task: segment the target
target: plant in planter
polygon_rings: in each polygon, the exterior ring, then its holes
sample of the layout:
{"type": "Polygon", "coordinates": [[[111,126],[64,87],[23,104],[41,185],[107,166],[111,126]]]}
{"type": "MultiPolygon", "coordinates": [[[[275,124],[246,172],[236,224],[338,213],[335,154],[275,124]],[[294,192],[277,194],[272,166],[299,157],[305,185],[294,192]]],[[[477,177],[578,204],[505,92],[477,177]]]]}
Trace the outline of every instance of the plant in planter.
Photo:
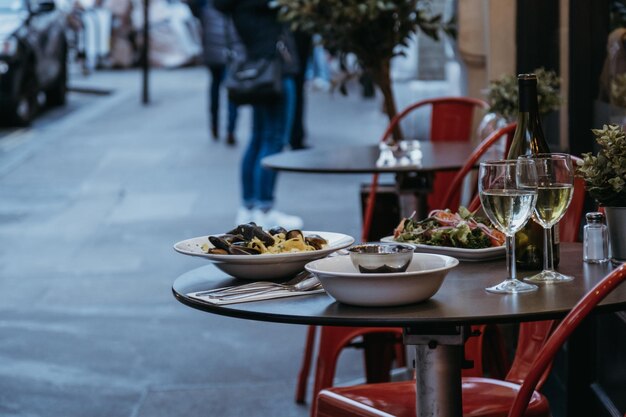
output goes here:
{"type": "MultiPolygon", "coordinates": [[[[483,118],[478,129],[479,137],[484,138],[494,131],[515,121],[518,113],[518,80],[516,75],[512,74],[505,74],[498,79],[490,82],[485,90],[486,97],[489,104],[489,109],[487,113],[483,118]]],[[[539,112],[543,117],[554,111],[559,109],[562,101],[560,94],[560,79],[556,72],[542,68],[538,68],[533,71],[537,76],[537,88],[539,112]]]]}
{"type": "MultiPolygon", "coordinates": [[[[495,113],[512,122],[516,118],[518,111],[518,83],[517,76],[513,74],[507,74],[496,80],[490,82],[486,90],[487,101],[490,107],[488,112],[495,113]]],[[[533,70],[537,77],[537,88],[539,112],[543,116],[553,111],[558,110],[562,102],[560,94],[560,79],[554,71],[541,68],[533,70]]]]}
{"type": "MultiPolygon", "coordinates": [[[[397,110],[391,85],[390,72],[390,62],[393,57],[402,53],[399,47],[407,45],[410,35],[419,29],[428,36],[437,39],[437,33],[440,27],[441,16],[431,16],[426,8],[429,3],[425,0],[275,0],[282,18],[291,24],[292,29],[320,35],[326,47],[344,54],[353,53],[357,58],[361,66],[369,72],[383,94],[385,111],[390,120],[396,115],[397,110]]],[[[393,134],[394,141],[402,140],[399,128],[393,134]]]]}
{"type": "Polygon", "coordinates": [[[618,125],[604,125],[602,129],[593,129],[592,131],[600,148],[597,154],[587,153],[583,154],[582,164],[578,167],[578,173],[585,179],[587,191],[599,204],[605,207],[614,259],[624,262],[626,258],[626,202],[626,132],[618,125]]]}

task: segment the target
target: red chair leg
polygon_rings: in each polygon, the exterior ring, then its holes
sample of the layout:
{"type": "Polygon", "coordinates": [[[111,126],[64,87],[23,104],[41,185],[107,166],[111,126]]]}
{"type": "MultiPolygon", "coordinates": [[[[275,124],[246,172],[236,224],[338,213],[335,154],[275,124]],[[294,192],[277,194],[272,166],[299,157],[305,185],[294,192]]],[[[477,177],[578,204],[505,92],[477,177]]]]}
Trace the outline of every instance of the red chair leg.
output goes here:
{"type": "Polygon", "coordinates": [[[316,326],[309,326],[307,332],[303,357],[301,368],[298,377],[296,392],[296,403],[304,404],[306,399],[306,391],[308,383],[308,378],[310,373],[310,369],[316,337],[316,326]]]}

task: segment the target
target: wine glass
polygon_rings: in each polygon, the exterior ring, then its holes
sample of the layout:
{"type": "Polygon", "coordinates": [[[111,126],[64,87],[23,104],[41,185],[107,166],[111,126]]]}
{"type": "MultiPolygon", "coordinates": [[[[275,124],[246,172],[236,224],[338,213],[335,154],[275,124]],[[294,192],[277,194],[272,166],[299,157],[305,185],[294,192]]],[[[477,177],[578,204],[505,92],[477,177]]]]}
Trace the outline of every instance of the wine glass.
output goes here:
{"type": "Polygon", "coordinates": [[[564,215],[571,201],[573,194],[574,170],[570,155],[557,153],[520,156],[519,160],[534,160],[537,172],[537,199],[532,217],[534,221],[544,228],[544,263],[543,270],[538,274],[525,278],[525,281],[537,283],[557,283],[571,281],[573,277],[556,272],[553,265],[553,250],[551,229],[564,215]]]}
{"type": "Polygon", "coordinates": [[[515,233],[523,227],[530,218],[534,208],[537,196],[537,175],[533,159],[520,159],[516,160],[489,161],[480,163],[479,176],[479,193],[483,208],[487,216],[499,231],[506,235],[506,259],[508,276],[506,280],[494,286],[486,288],[487,292],[498,293],[520,293],[534,291],[539,287],[532,284],[522,282],[516,278],[515,253],[515,233]]]}

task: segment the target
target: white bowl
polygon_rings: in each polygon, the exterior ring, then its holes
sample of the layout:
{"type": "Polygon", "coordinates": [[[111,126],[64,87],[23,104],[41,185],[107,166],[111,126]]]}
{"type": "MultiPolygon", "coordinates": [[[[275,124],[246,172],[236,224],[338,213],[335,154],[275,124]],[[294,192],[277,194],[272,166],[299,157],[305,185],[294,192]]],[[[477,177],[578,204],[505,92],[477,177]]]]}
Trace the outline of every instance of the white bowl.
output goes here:
{"type": "Polygon", "coordinates": [[[443,255],[415,253],[412,261],[407,271],[399,273],[360,273],[354,266],[348,256],[336,256],[310,262],[304,267],[310,272],[316,275],[319,279],[327,293],[340,302],[360,306],[394,306],[415,303],[427,300],[437,292],[450,269],[456,267],[459,262],[456,258],[443,255]]]}
{"type": "Polygon", "coordinates": [[[176,243],[173,248],[178,252],[187,255],[205,258],[214,263],[217,268],[234,277],[242,279],[255,280],[267,280],[288,278],[303,270],[306,263],[316,259],[322,258],[337,250],[350,246],[354,241],[353,237],[343,234],[330,232],[308,231],[303,231],[304,236],[316,234],[329,241],[325,248],[313,251],[290,253],[254,255],[222,255],[205,253],[200,247],[206,243],[212,248],[207,236],[192,238],[176,243]]]}

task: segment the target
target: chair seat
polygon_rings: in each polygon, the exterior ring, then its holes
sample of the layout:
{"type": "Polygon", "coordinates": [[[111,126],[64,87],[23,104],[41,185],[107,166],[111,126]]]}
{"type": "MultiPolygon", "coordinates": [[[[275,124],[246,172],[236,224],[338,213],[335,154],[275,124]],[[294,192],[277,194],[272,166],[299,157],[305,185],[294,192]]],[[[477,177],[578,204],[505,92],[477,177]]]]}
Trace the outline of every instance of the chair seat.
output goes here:
{"type": "MultiPolygon", "coordinates": [[[[414,380],[381,384],[370,384],[347,387],[336,387],[321,391],[318,397],[317,412],[317,417],[416,417],[416,388],[414,380]]],[[[516,395],[519,389],[519,385],[504,381],[485,378],[468,377],[463,379],[462,385],[463,397],[463,417],[506,417],[516,395]]],[[[539,392],[534,392],[527,410],[524,415],[528,417],[550,416],[548,401],[539,392]]]]}

